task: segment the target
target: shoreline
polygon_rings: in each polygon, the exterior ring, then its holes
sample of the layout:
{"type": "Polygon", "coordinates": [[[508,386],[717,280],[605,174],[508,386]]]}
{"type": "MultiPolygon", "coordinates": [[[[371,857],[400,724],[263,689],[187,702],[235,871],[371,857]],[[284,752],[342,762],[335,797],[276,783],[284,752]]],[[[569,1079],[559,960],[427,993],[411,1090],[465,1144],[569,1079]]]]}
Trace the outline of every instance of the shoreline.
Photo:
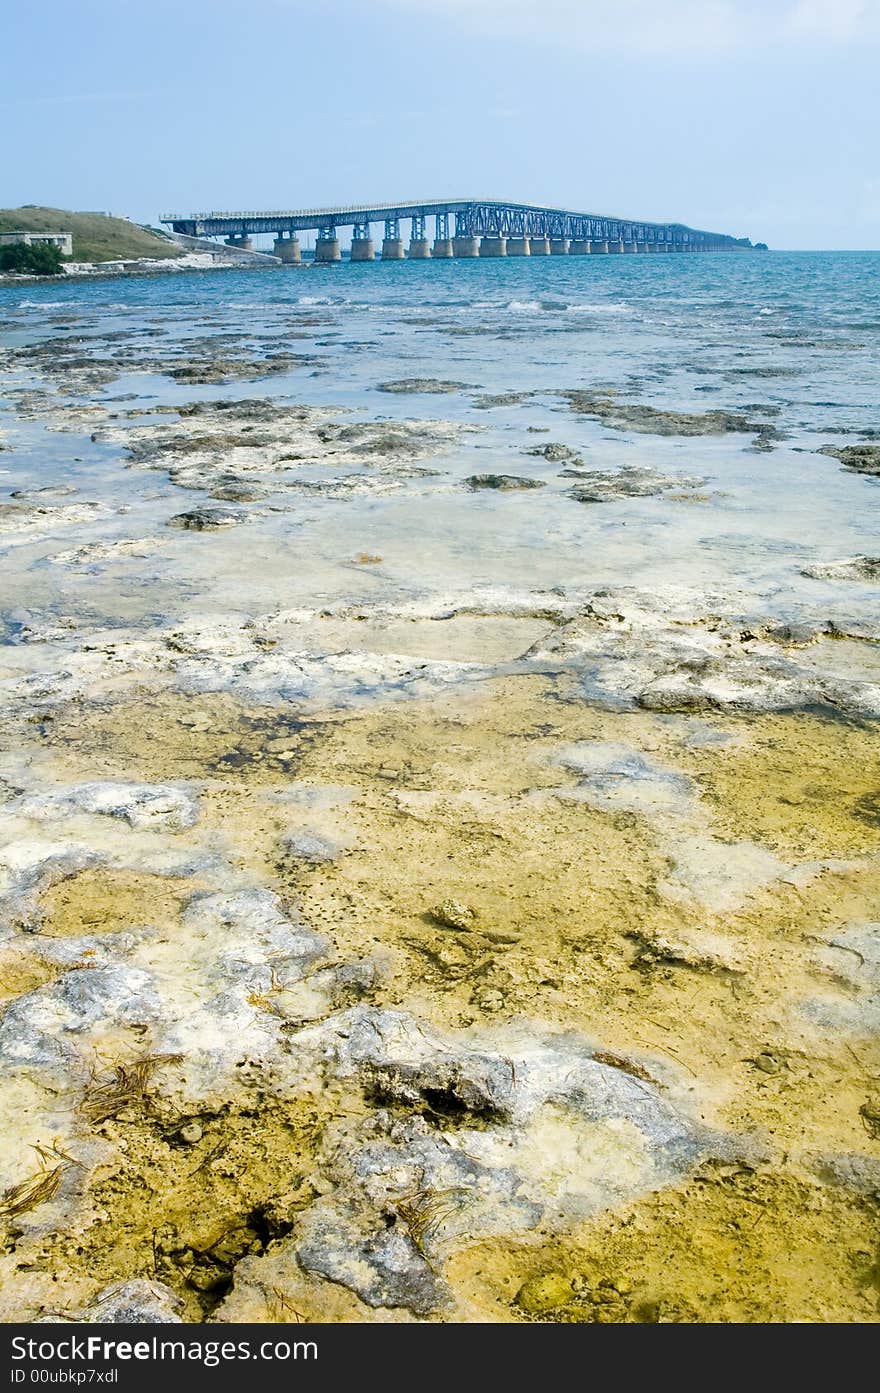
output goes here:
{"type": "Polygon", "coordinates": [[[20,285],[24,287],[40,284],[59,285],[125,277],[141,278],[198,271],[249,269],[276,270],[282,264],[268,257],[263,263],[255,258],[251,261],[237,260],[220,256],[185,253],[181,258],[143,259],[118,263],[84,263],[53,276],[34,276],[12,273],[0,273],[0,287],[20,285]]]}

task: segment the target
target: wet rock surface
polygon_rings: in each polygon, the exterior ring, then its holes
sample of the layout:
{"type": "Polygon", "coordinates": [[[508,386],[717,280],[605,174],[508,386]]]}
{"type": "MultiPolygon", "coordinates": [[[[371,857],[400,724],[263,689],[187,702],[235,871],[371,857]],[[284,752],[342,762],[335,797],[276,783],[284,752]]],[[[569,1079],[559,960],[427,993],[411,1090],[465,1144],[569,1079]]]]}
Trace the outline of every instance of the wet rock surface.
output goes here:
{"type": "Polygon", "coordinates": [[[880,581],[880,557],[857,556],[836,561],[827,562],[804,568],[803,574],[813,578],[833,580],[851,580],[873,582],[880,581]]]}
{"type": "Polygon", "coordinates": [[[466,481],[469,488],[474,491],[489,489],[503,492],[510,491],[526,490],[543,487],[543,481],[533,479],[525,477],[503,474],[482,474],[470,476],[466,481]]]}
{"type": "Polygon", "coordinates": [[[664,410],[645,404],[624,401],[611,394],[581,390],[572,390],[563,394],[571,407],[578,414],[592,416],[615,429],[659,435],[685,436],[716,435],[734,432],[753,433],[768,440],[778,439],[778,430],[764,422],[750,420],[744,415],[734,412],[717,410],[696,414],[664,410]]]}
{"type": "Polygon", "coordinates": [[[172,1290],[160,1283],[141,1279],[137,1279],[127,1282],[113,1284],[100,1292],[90,1304],[77,1314],[77,1319],[86,1323],[146,1324],[178,1323],[181,1319],[182,1302],[172,1290]]]}
{"type": "Polygon", "coordinates": [[[573,465],[583,463],[582,456],[571,447],[559,442],[549,442],[543,445],[531,448],[525,452],[533,456],[543,458],[551,462],[568,462],[573,465]]]}
{"type": "Polygon", "coordinates": [[[826,446],[819,452],[839,460],[846,470],[871,476],[880,477],[880,445],[870,444],[858,444],[843,446],[826,446]]]}
{"type": "Polygon", "coordinates": [[[667,494],[673,491],[693,492],[705,483],[704,479],[685,476],[665,476],[655,471],[626,465],[616,473],[597,471],[569,471],[578,481],[568,491],[572,498],[581,503],[602,503],[630,497],[646,497],[667,494]]]}
{"type": "Polygon", "coordinates": [[[200,508],[178,514],[168,520],[167,525],[184,531],[208,531],[217,530],[238,525],[246,520],[246,514],[234,510],[218,508],[200,508]]]}
{"type": "Polygon", "coordinates": [[[406,378],[379,383],[378,390],[393,394],[425,393],[432,394],[441,394],[454,393],[470,390],[467,383],[430,378],[406,378]]]}
{"type": "Polygon", "coordinates": [[[337,298],[346,270],[328,291],[231,309],[208,298],[183,315],[150,293],[135,312],[77,298],[29,343],[21,308],[0,350],[12,381],[4,412],[0,644],[0,1317],[108,1322],[876,1320],[878,921],[880,666],[871,544],[857,503],[872,465],[868,408],[807,377],[831,332],[746,330],[658,335],[649,316],[601,291],[500,302],[374,314],[337,298]],[[836,450],[845,473],[823,467],[815,443],[832,437],[862,441],[836,450]],[[821,529],[807,506],[826,479],[821,529]],[[580,390],[585,361],[600,385],[580,390]],[[203,547],[182,533],[215,531],[203,547]]]}

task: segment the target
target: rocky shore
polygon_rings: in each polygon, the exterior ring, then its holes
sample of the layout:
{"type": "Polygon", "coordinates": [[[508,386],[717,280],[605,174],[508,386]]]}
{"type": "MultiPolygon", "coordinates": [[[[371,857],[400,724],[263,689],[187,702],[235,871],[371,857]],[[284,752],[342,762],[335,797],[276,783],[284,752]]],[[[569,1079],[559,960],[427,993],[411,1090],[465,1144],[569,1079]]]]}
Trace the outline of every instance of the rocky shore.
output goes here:
{"type": "MultiPolygon", "coordinates": [[[[0,1118],[0,1319],[287,1321],[876,1321],[878,1314],[876,1227],[880,1176],[880,813],[876,769],[880,660],[876,555],[826,552],[786,558],[785,584],[669,565],[666,584],[625,569],[612,584],[570,566],[586,528],[654,527],[663,539],[733,488],[715,453],[676,455],[682,439],[773,455],[787,437],[770,404],[687,413],[606,388],[489,392],[470,378],[376,377],[380,406],[319,399],[297,384],[339,372],[327,316],[305,304],[260,339],[215,317],[180,340],[158,314],[121,330],[98,312],[7,343],[0,557],[8,582],[0,657],[0,1118]],[[489,411],[529,414],[500,440],[489,411]],[[510,536],[533,548],[531,570],[503,551],[510,536]]],[[[862,438],[809,459],[869,494],[875,447],[862,438]]]]}

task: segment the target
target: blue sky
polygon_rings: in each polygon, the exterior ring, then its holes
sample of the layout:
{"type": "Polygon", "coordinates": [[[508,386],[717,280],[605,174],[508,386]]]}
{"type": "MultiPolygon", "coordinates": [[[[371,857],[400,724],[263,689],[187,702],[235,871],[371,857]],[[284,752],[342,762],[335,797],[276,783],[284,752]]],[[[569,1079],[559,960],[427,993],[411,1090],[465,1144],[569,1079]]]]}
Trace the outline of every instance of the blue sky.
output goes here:
{"type": "Polygon", "coordinates": [[[880,103],[877,98],[880,0],[478,0],[234,0],[45,0],[7,8],[0,43],[0,104],[6,136],[0,156],[0,206],[29,202],[114,211],[150,222],[169,210],[314,206],[338,202],[483,194],[659,220],[673,219],[786,247],[880,247],[880,103]]]}

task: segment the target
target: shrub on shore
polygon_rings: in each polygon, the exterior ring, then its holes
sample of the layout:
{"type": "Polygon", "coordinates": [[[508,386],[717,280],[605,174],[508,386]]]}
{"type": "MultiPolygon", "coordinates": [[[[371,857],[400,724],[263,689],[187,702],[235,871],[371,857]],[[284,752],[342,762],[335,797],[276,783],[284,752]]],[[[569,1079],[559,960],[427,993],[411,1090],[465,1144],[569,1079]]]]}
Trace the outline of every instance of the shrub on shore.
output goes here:
{"type": "Polygon", "coordinates": [[[62,256],[58,247],[47,243],[31,244],[22,242],[0,246],[0,271],[7,271],[38,275],[56,275],[62,272],[62,256]]]}

